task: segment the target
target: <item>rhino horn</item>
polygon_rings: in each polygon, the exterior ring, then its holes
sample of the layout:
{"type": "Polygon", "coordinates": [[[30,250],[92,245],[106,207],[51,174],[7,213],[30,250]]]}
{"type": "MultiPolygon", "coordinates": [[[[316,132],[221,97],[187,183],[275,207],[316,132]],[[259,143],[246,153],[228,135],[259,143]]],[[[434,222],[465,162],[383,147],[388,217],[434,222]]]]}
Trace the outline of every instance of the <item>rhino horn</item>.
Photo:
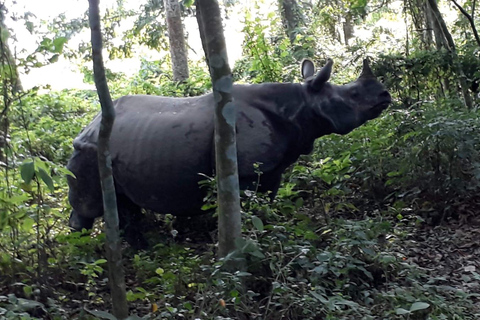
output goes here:
{"type": "Polygon", "coordinates": [[[333,61],[332,59],[328,59],[326,65],[322,68],[314,79],[312,83],[312,86],[314,90],[320,90],[321,88],[329,79],[332,71],[333,61]]]}
{"type": "Polygon", "coordinates": [[[369,63],[368,59],[364,59],[363,62],[363,66],[362,71],[359,77],[360,78],[368,78],[375,77],[369,65],[369,63]]]}

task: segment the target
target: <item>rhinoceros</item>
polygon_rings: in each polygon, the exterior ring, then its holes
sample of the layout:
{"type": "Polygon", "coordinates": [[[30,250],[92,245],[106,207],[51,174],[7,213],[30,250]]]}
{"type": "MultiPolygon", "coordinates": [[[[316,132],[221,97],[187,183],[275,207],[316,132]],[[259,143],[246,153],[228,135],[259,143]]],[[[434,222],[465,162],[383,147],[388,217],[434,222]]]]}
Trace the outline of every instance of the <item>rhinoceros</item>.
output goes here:
{"type": "MultiPolygon", "coordinates": [[[[305,80],[303,84],[291,83],[269,83],[250,85],[234,85],[231,92],[237,109],[236,125],[239,180],[241,189],[257,188],[261,192],[270,191],[274,197],[279,187],[283,171],[298,159],[300,155],[312,152],[314,141],[319,137],[332,133],[345,134],[369,120],[378,117],[391,102],[391,95],[372,73],[367,60],[364,60],[362,72],[356,81],[340,86],[329,83],[333,62],[330,58],[316,76],[312,60],[307,59],[302,62],[301,73],[305,80]],[[258,162],[261,173],[259,184],[255,186],[258,176],[254,167],[258,162]]],[[[215,104],[213,93],[196,97],[177,98],[143,95],[125,96],[114,101],[116,117],[111,136],[111,158],[120,217],[139,214],[142,208],[178,216],[192,216],[200,214],[205,192],[199,188],[199,181],[205,178],[198,174],[213,175],[215,166],[214,145],[214,112],[215,104]]],[[[103,215],[102,195],[97,164],[97,139],[102,115],[98,115],[80,134],[74,141],[74,152],[67,167],[77,178],[69,177],[69,199],[72,209],[69,224],[73,229],[91,228],[95,218],[103,215]]]]}

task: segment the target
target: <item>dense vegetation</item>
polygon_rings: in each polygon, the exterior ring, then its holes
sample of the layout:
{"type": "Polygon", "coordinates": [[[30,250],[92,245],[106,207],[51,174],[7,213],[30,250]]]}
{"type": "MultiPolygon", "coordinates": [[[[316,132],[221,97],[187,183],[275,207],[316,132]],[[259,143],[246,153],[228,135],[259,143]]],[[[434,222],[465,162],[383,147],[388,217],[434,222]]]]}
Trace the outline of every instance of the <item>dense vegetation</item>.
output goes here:
{"type": "MultiPolygon", "coordinates": [[[[366,55],[371,56],[374,73],[382,79],[394,97],[394,104],[379,118],[345,136],[329,135],[318,140],[313,154],[303,157],[286,172],[276,200],[271,203],[266,195],[246,191],[242,199],[244,235],[238,250],[220,262],[215,259],[215,218],[177,220],[170,216],[148,215],[156,227],[147,230],[152,248],[139,252],[125,245],[124,256],[131,313],[150,319],[476,319],[480,317],[479,233],[480,217],[480,112],[479,108],[480,46],[473,35],[479,19],[475,14],[475,1],[460,3],[474,22],[458,11],[449,27],[456,47],[442,47],[422,31],[421,11],[428,2],[407,1],[401,5],[408,30],[406,39],[378,22],[382,19],[397,19],[396,2],[328,1],[297,2],[282,0],[295,5],[295,12],[302,17],[292,28],[285,27],[283,11],[250,8],[245,12],[243,58],[235,63],[234,76],[238,82],[298,81],[298,61],[307,56],[319,61],[332,56],[337,63],[333,82],[344,83],[356,77],[358,62],[366,55]],[[370,30],[368,38],[338,36],[343,21],[357,30],[370,30]],[[462,76],[473,103],[469,108],[462,90],[462,76]],[[227,267],[231,261],[244,265],[244,271],[232,271],[227,267]]],[[[15,58],[4,44],[8,37],[2,30],[2,110],[0,123],[0,319],[77,319],[110,318],[106,265],[103,253],[104,238],[100,222],[91,233],[71,233],[66,226],[69,214],[65,166],[72,151],[72,140],[99,110],[96,92],[85,90],[20,89],[18,73],[12,72],[54,62],[56,54],[78,59],[65,34],[76,32],[85,25],[81,20],[65,21],[60,18],[50,25],[49,35],[40,34],[39,49],[25,58],[15,58]],[[86,310],[104,310],[93,314],[86,310]]],[[[143,60],[139,72],[132,76],[109,73],[112,97],[133,94],[196,96],[210,90],[210,79],[201,62],[189,61],[190,76],[184,83],[173,82],[169,57],[156,61],[143,60]]],[[[134,29],[125,31],[121,47],[109,42],[108,50],[113,58],[133,55],[135,46],[145,45],[159,50],[165,46],[161,26],[152,22],[162,9],[158,1],[147,1],[139,15],[120,6],[104,16],[109,41],[122,18],[135,17],[134,29]]],[[[206,178],[205,185],[214,196],[214,182],[206,178]]],[[[34,27],[27,14],[23,17],[27,27],[34,27]]],[[[91,81],[91,71],[84,69],[86,81],[91,81]]],[[[240,10],[238,2],[224,10],[240,10]]],[[[4,30],[4,4],[0,0],[4,30]]],[[[186,3],[186,16],[194,9],[186,3]]],[[[214,205],[212,196],[206,205],[214,205]]]]}

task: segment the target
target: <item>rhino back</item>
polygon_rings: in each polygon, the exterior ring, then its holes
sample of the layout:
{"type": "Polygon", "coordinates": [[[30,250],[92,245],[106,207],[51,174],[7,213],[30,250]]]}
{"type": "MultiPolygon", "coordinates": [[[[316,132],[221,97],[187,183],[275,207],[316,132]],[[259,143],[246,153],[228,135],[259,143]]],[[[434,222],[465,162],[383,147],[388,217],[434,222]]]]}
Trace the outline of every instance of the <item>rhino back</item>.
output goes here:
{"type": "MultiPolygon", "coordinates": [[[[200,208],[205,193],[199,190],[198,182],[203,179],[199,174],[214,175],[214,129],[213,118],[214,102],[212,93],[203,96],[190,98],[174,98],[151,96],[125,96],[115,101],[116,119],[112,130],[110,146],[114,176],[118,192],[125,194],[139,206],[159,212],[180,215],[192,215],[191,208],[200,208]]],[[[251,186],[256,179],[253,163],[262,163],[260,170],[264,173],[263,178],[276,181],[264,181],[264,186],[278,185],[282,170],[299,156],[288,154],[291,141],[295,140],[287,115],[282,114],[288,111],[280,110],[283,106],[272,100],[268,86],[258,85],[255,86],[234,86],[233,95],[237,108],[237,145],[240,182],[243,188],[251,186]],[[269,172],[274,172],[273,176],[269,176],[269,172]],[[289,158],[288,164],[283,160],[289,158]]],[[[98,115],[73,143],[76,149],[96,148],[96,142],[101,118],[98,115]]],[[[291,95],[291,91],[284,94],[291,95]]],[[[280,95],[277,89],[276,96],[280,95]]]]}
{"type": "MultiPolygon", "coordinates": [[[[118,191],[126,195],[139,206],[164,213],[191,214],[190,208],[202,202],[202,196],[198,189],[198,181],[202,179],[198,173],[212,175],[213,118],[213,100],[211,95],[191,98],[173,98],[150,96],[126,96],[114,101],[116,116],[111,136],[110,145],[114,178],[118,191]]],[[[101,117],[97,116],[92,122],[75,140],[74,145],[77,150],[95,148],[101,117]]]]}

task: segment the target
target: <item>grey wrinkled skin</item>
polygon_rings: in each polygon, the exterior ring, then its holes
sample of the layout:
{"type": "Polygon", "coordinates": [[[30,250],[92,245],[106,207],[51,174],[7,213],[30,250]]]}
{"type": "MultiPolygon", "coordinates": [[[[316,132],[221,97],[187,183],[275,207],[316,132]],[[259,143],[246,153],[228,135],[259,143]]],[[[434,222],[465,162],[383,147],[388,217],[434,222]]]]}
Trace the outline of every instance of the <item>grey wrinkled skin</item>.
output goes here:
{"type": "MultiPolygon", "coordinates": [[[[204,190],[199,189],[200,174],[214,175],[214,99],[211,93],[198,97],[176,98],[140,95],[122,97],[114,102],[116,117],[111,137],[111,156],[120,218],[139,214],[140,208],[181,216],[194,216],[202,213],[204,190]]],[[[313,63],[306,59],[302,65],[302,73],[306,81],[302,84],[280,83],[268,83],[257,85],[233,85],[232,94],[236,108],[237,149],[240,187],[244,189],[253,189],[258,176],[254,171],[254,163],[260,163],[261,177],[259,191],[264,192],[271,191],[274,196],[278,189],[283,171],[303,154],[311,153],[316,138],[332,133],[345,134],[369,120],[378,117],[391,101],[390,93],[374,77],[366,62],[361,75],[355,82],[340,86],[328,83],[332,67],[332,60],[315,76],[313,63]]],[[[96,145],[100,122],[100,114],[81,133],[74,141],[74,152],[67,166],[75,175],[77,179],[69,177],[69,199],[73,209],[70,219],[70,226],[75,229],[91,228],[94,219],[103,215],[102,198],[97,165],[96,145]]]]}

